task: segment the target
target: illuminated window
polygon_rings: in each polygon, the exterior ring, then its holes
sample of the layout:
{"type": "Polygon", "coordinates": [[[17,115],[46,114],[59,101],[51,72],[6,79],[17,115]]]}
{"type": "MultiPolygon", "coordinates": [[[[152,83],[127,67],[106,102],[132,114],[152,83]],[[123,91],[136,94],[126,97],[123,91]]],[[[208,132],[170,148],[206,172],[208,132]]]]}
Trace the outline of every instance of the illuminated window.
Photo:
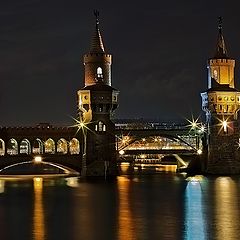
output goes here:
{"type": "Polygon", "coordinates": [[[23,139],[20,144],[20,154],[30,154],[31,152],[30,143],[28,139],[23,139]]]}
{"type": "Polygon", "coordinates": [[[79,141],[75,138],[73,138],[69,143],[69,151],[71,155],[75,154],[79,154],[80,152],[80,146],[79,141]]]}
{"type": "Polygon", "coordinates": [[[99,131],[103,131],[103,124],[100,120],[98,124],[98,129],[99,131]]]}
{"type": "Polygon", "coordinates": [[[45,149],[45,153],[54,154],[55,152],[55,143],[53,139],[49,138],[45,143],[44,145],[45,149]]]}
{"type": "Polygon", "coordinates": [[[106,125],[101,121],[100,120],[96,126],[95,124],[95,131],[100,131],[98,132],[106,131],[106,125]]]}
{"type": "Polygon", "coordinates": [[[0,140],[0,156],[4,156],[5,154],[5,143],[1,138],[0,140]]]}
{"type": "Polygon", "coordinates": [[[67,141],[63,138],[62,138],[58,140],[57,145],[57,152],[63,154],[67,154],[68,149],[67,145],[67,141]]]}
{"type": "Polygon", "coordinates": [[[39,139],[37,139],[33,142],[32,153],[37,154],[42,154],[43,152],[43,142],[39,139]]]}
{"type": "Polygon", "coordinates": [[[7,154],[12,155],[17,155],[18,153],[18,144],[16,140],[12,138],[12,139],[9,140],[7,144],[7,154]]]}
{"type": "Polygon", "coordinates": [[[102,69],[103,68],[99,67],[97,69],[97,78],[103,78],[103,74],[102,69]]]}

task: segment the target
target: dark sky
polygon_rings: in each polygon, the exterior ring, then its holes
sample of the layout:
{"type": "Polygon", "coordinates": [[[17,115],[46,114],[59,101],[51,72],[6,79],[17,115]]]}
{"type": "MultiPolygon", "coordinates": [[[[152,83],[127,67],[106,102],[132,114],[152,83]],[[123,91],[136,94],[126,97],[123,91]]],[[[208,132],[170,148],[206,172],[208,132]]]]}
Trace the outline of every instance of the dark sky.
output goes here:
{"type": "Polygon", "coordinates": [[[48,122],[58,125],[70,125],[72,121],[71,116],[76,117],[77,102],[76,92],[83,86],[83,72],[82,55],[88,51],[95,22],[93,10],[97,8],[100,12],[100,26],[106,50],[113,55],[112,76],[112,86],[120,90],[120,104],[116,114],[117,118],[141,118],[180,119],[193,114],[197,117],[201,112],[201,103],[200,92],[205,90],[207,85],[207,76],[206,65],[207,59],[213,55],[217,36],[217,19],[220,14],[224,19],[223,26],[224,34],[230,56],[237,60],[236,77],[236,83],[240,80],[239,62],[240,54],[240,32],[239,28],[240,18],[240,1],[215,1],[171,0],[167,1],[155,0],[141,1],[137,0],[127,1],[119,1],[43,0],[0,0],[0,108],[1,112],[0,125],[4,126],[21,125],[34,125],[40,122],[48,122]]]}

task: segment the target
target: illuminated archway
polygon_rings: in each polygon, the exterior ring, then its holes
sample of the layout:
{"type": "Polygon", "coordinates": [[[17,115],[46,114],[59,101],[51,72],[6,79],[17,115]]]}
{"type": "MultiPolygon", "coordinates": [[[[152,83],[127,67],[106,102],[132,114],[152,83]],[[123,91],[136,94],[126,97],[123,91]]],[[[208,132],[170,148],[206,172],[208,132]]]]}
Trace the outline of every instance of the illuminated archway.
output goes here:
{"type": "Polygon", "coordinates": [[[55,143],[53,139],[50,138],[46,141],[45,141],[44,145],[45,149],[45,153],[51,154],[55,154],[55,143]]]}
{"type": "Polygon", "coordinates": [[[0,156],[4,156],[5,154],[5,143],[1,138],[0,140],[0,156]]]}
{"type": "Polygon", "coordinates": [[[71,155],[75,154],[79,154],[80,152],[80,146],[79,141],[75,138],[74,138],[70,141],[69,146],[69,151],[71,155]]]}
{"type": "Polygon", "coordinates": [[[67,154],[68,150],[67,141],[63,138],[62,138],[58,140],[57,145],[57,152],[61,154],[67,154]]]}
{"type": "Polygon", "coordinates": [[[7,154],[12,155],[17,155],[18,153],[18,145],[17,141],[13,138],[12,138],[8,141],[7,146],[7,154]]]}
{"type": "Polygon", "coordinates": [[[43,152],[43,142],[41,140],[37,138],[38,139],[34,140],[32,149],[32,153],[37,154],[42,154],[43,152]]]}
{"type": "Polygon", "coordinates": [[[23,139],[20,143],[20,154],[30,154],[31,153],[31,149],[29,140],[27,139],[23,139]]]}

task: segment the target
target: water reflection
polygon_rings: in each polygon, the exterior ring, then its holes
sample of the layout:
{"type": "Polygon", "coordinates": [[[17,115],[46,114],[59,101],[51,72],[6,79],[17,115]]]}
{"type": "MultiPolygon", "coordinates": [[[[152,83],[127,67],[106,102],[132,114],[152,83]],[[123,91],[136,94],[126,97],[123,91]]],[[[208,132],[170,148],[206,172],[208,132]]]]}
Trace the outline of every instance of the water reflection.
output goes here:
{"type": "Polygon", "coordinates": [[[234,181],[229,177],[220,177],[216,179],[214,188],[215,192],[216,200],[215,198],[216,203],[215,210],[215,223],[217,227],[216,232],[216,239],[239,239],[239,229],[240,231],[239,222],[239,205],[237,193],[237,188],[236,181],[234,181]]]}
{"type": "Polygon", "coordinates": [[[43,183],[43,179],[38,177],[34,178],[33,177],[34,193],[34,203],[33,222],[33,240],[42,240],[46,239],[45,236],[45,229],[44,216],[43,201],[42,197],[43,183]]]}
{"type": "Polygon", "coordinates": [[[203,240],[207,239],[206,232],[206,221],[204,218],[203,212],[202,193],[202,189],[201,185],[202,177],[200,176],[195,176],[197,177],[192,177],[188,179],[188,183],[186,188],[184,201],[185,203],[185,224],[184,239],[186,240],[190,240],[194,239],[203,240]]]}
{"type": "Polygon", "coordinates": [[[130,207],[130,201],[129,197],[131,180],[124,177],[118,177],[118,181],[117,182],[118,186],[119,200],[119,205],[118,222],[119,226],[118,227],[118,240],[134,239],[134,226],[132,214],[130,207]]]}
{"type": "Polygon", "coordinates": [[[1,179],[0,180],[0,193],[4,193],[5,187],[5,181],[1,179]]]}

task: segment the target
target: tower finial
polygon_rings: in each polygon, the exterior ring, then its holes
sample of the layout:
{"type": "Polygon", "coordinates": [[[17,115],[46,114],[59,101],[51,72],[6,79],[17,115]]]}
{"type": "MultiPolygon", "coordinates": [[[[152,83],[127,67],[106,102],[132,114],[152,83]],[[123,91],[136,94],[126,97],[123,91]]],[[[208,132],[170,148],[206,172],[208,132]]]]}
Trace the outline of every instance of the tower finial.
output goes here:
{"type": "Polygon", "coordinates": [[[222,32],[222,24],[223,20],[222,16],[219,16],[218,19],[218,26],[219,32],[223,33],[222,32]]]}
{"type": "Polygon", "coordinates": [[[223,30],[222,24],[223,20],[222,16],[219,16],[218,19],[218,30],[219,30],[217,43],[216,50],[214,57],[217,58],[228,58],[227,53],[227,51],[223,35],[223,33],[222,28],[223,30]]]}
{"type": "Polygon", "coordinates": [[[99,12],[98,10],[94,10],[94,15],[96,19],[96,25],[92,40],[90,51],[90,53],[105,53],[103,42],[99,28],[99,12]]]}
{"type": "Polygon", "coordinates": [[[96,19],[96,23],[98,26],[99,22],[99,11],[98,10],[94,10],[94,15],[96,19]]]}

